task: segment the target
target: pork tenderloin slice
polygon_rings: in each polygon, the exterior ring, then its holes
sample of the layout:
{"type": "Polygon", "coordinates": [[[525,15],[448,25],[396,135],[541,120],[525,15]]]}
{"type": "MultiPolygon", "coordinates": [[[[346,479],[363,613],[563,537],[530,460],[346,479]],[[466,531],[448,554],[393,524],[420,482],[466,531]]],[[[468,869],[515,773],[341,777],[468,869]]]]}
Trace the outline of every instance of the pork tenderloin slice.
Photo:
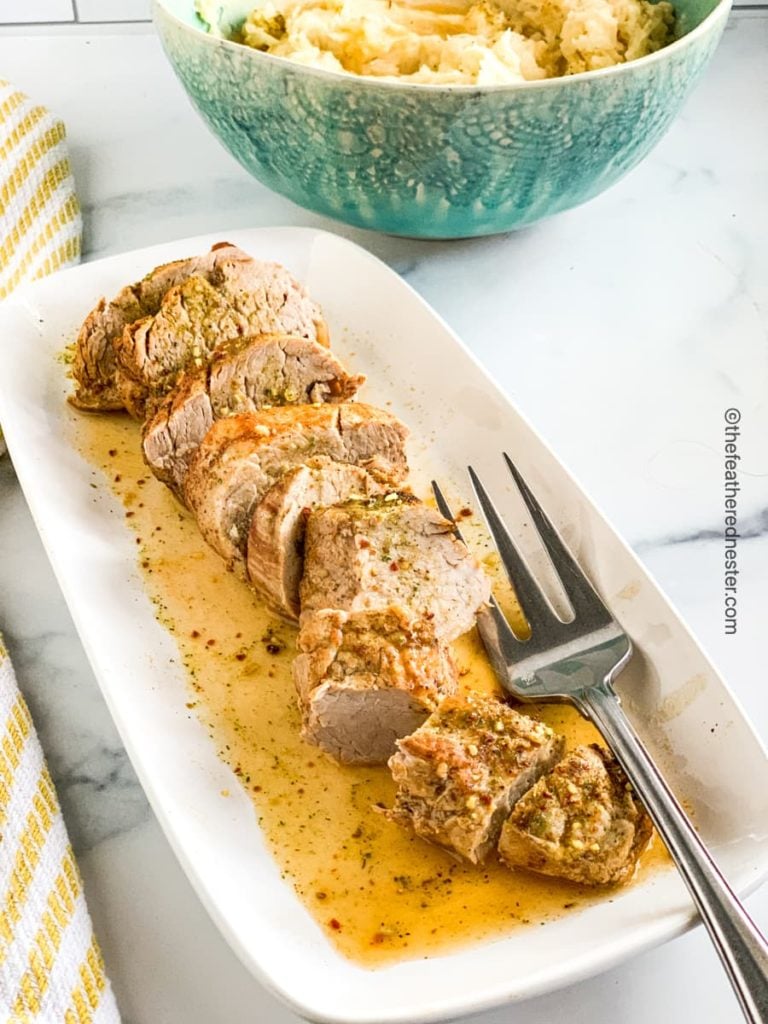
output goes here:
{"type": "Polygon", "coordinates": [[[448,646],[438,641],[431,621],[412,618],[404,609],[392,608],[385,611],[348,613],[331,609],[302,615],[298,644],[299,652],[292,669],[303,719],[302,737],[339,761],[351,764],[384,764],[393,753],[397,739],[417,729],[444,698],[457,690],[457,673],[448,646]]]}
{"type": "Polygon", "coordinates": [[[215,351],[208,366],[184,373],[180,382],[162,401],[158,410],[146,423],[143,432],[143,447],[145,458],[153,473],[179,493],[192,454],[216,419],[275,405],[332,402],[342,402],[352,397],[365,380],[363,376],[349,375],[329,349],[310,339],[276,335],[262,335],[227,343],[215,351]]]}
{"type": "Polygon", "coordinates": [[[242,343],[226,346],[215,354],[209,370],[209,390],[215,418],[256,410],[271,405],[319,404],[325,402],[343,402],[352,398],[365,381],[364,375],[350,375],[331,351],[315,340],[289,335],[268,335],[264,334],[242,343]]]}
{"type": "Polygon", "coordinates": [[[253,259],[241,260],[232,255],[219,260],[210,277],[210,283],[225,296],[235,311],[247,321],[250,334],[281,334],[307,338],[329,347],[329,333],[320,308],[309,296],[305,288],[281,264],[261,262],[253,259]]]}
{"type": "Polygon", "coordinates": [[[194,276],[167,292],[155,317],[146,317],[127,327],[116,345],[119,368],[117,377],[119,390],[124,406],[132,416],[140,420],[177,384],[184,369],[199,369],[206,365],[216,348],[247,333],[249,323],[230,304],[227,299],[202,276],[194,276]]]}
{"type": "Polygon", "coordinates": [[[481,863],[495,847],[503,823],[515,803],[562,755],[565,741],[548,727],[491,698],[475,694],[445,700],[417,731],[397,741],[397,751],[388,762],[397,788],[395,804],[387,816],[411,828],[416,834],[473,863],[481,863]]]}
{"type": "Polygon", "coordinates": [[[78,334],[73,365],[73,376],[77,388],[70,400],[77,407],[90,411],[122,409],[123,405],[116,382],[117,360],[115,345],[122,335],[126,326],[142,318],[156,314],[167,291],[193,275],[201,275],[208,278],[222,262],[229,264],[252,260],[250,256],[228,242],[218,243],[206,254],[158,266],[141,280],[124,288],[108,303],[103,297],[86,318],[78,334]]]}
{"type": "Polygon", "coordinates": [[[205,366],[214,351],[229,342],[246,337],[267,334],[291,335],[327,344],[327,332],[319,309],[299,283],[280,264],[224,257],[208,275],[196,275],[168,291],[154,317],[126,327],[116,344],[119,390],[128,411],[137,418],[143,419],[157,401],[175,385],[182,369],[205,366]]]}
{"type": "Polygon", "coordinates": [[[596,744],[576,748],[519,800],[502,830],[498,849],[503,862],[512,868],[522,868],[588,885],[614,885],[626,882],[633,876],[639,857],[652,837],[652,826],[646,811],[635,795],[622,769],[608,751],[596,744]]]}
{"type": "Polygon", "coordinates": [[[194,513],[202,533],[208,543],[234,567],[245,559],[247,541],[254,510],[269,489],[283,474],[320,456],[362,467],[385,484],[395,487],[404,480],[408,470],[405,450],[406,428],[392,414],[372,406],[357,402],[347,405],[307,405],[276,407],[215,421],[190,461],[183,488],[185,500],[194,513]]]}
{"type": "Polygon", "coordinates": [[[185,376],[179,387],[165,398],[156,413],[145,424],[142,435],[142,447],[145,460],[155,476],[170,487],[183,500],[183,483],[189,463],[214,422],[214,415],[205,375],[190,375],[185,376]]]}
{"type": "Polygon", "coordinates": [[[320,457],[286,472],[267,492],[254,511],[247,542],[247,576],[252,585],[277,612],[292,619],[298,618],[300,609],[299,586],[303,568],[304,533],[307,514],[312,508],[333,504],[354,495],[364,497],[385,493],[387,486],[362,467],[320,457]]]}
{"type": "Polygon", "coordinates": [[[300,595],[302,611],[331,608],[353,611],[382,609],[395,603],[409,609],[412,615],[432,615],[439,639],[449,642],[473,627],[477,611],[490,597],[490,582],[462,541],[455,536],[453,524],[410,494],[389,494],[379,498],[356,500],[313,511],[308,517],[305,539],[305,563],[300,595]]]}

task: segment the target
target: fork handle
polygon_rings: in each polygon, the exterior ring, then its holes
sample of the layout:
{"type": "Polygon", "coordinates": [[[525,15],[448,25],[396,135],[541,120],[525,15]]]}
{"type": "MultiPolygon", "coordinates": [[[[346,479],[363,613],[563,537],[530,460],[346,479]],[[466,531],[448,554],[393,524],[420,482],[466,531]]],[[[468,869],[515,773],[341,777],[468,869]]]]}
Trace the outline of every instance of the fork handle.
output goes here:
{"type": "Polygon", "coordinates": [[[746,1019],[751,1024],[768,1024],[768,944],[719,870],[622,709],[620,700],[609,682],[580,691],[576,702],[579,709],[590,718],[602,734],[642,800],[676,864],[687,886],[722,961],[746,1019]]]}

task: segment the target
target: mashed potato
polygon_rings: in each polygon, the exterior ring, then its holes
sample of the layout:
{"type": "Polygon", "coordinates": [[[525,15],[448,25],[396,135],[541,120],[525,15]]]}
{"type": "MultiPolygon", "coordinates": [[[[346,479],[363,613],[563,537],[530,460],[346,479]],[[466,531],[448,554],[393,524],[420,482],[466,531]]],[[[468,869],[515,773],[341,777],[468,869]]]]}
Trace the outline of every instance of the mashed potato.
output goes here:
{"type": "MultiPolygon", "coordinates": [[[[486,0],[260,0],[240,28],[237,40],[249,46],[317,68],[381,78],[433,84],[502,84],[556,77],[607,67],[649,54],[673,41],[674,9],[666,0],[654,4],[646,0],[486,0]]],[[[199,14],[215,29],[212,0],[197,0],[199,14]]]]}

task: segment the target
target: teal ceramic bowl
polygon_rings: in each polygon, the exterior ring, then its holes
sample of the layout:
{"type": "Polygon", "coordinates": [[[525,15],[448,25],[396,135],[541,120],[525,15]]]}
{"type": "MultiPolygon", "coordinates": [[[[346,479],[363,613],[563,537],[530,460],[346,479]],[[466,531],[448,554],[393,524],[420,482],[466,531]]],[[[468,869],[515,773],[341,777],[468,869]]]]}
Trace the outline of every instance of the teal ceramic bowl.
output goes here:
{"type": "MultiPolygon", "coordinates": [[[[154,20],[172,66],[200,114],[216,136],[254,177],[302,206],[357,226],[411,237],[436,238],[468,237],[509,231],[583,203],[615,183],[650,151],[667,129],[712,56],[727,19],[731,0],[675,0],[679,38],[665,49],[634,62],[566,78],[499,86],[442,86],[403,84],[308,68],[210,35],[194,13],[194,0],[154,0],[154,20]]],[[[227,15],[235,21],[253,6],[248,0],[221,1],[227,15]]]]}

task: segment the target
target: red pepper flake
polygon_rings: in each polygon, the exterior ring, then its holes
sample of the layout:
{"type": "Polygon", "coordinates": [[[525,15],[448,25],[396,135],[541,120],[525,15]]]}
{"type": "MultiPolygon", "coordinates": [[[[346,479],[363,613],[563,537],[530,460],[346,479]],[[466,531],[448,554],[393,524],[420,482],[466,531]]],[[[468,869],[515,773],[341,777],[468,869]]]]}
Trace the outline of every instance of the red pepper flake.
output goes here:
{"type": "Polygon", "coordinates": [[[121,480],[122,479],[120,474],[116,474],[118,475],[115,475],[114,480],[115,483],[119,483],[121,480]]]}
{"type": "Polygon", "coordinates": [[[253,788],[253,792],[261,792],[263,788],[259,785],[255,785],[251,788],[253,788]]]}
{"type": "Polygon", "coordinates": [[[390,563],[389,567],[391,571],[395,572],[399,571],[399,565],[397,561],[392,561],[394,562],[390,563]]]}
{"type": "Polygon", "coordinates": [[[465,507],[458,512],[457,518],[466,518],[470,517],[474,514],[471,508],[465,507]]]}
{"type": "Polygon", "coordinates": [[[243,772],[242,768],[239,764],[234,767],[234,772],[237,776],[241,776],[243,772]]]}
{"type": "Polygon", "coordinates": [[[340,931],[342,928],[341,923],[336,918],[332,918],[329,922],[330,927],[335,931],[340,931]]]}
{"type": "Polygon", "coordinates": [[[384,943],[386,936],[382,932],[378,932],[373,935],[372,940],[372,945],[379,945],[384,943]]]}
{"type": "Polygon", "coordinates": [[[274,642],[270,642],[266,644],[266,651],[272,655],[278,655],[282,650],[282,645],[274,642]]]}
{"type": "Polygon", "coordinates": [[[247,656],[246,653],[240,652],[235,655],[236,660],[241,661],[241,662],[245,660],[247,656]]]}
{"type": "Polygon", "coordinates": [[[315,893],[316,899],[322,901],[326,899],[327,899],[327,893],[323,891],[319,891],[315,893]]]}
{"type": "Polygon", "coordinates": [[[358,543],[358,547],[361,549],[367,549],[371,546],[369,541],[365,538],[361,538],[358,543]]]}
{"type": "Polygon", "coordinates": [[[195,629],[190,634],[192,638],[199,638],[201,634],[200,633],[199,631],[195,629]]]}
{"type": "Polygon", "coordinates": [[[126,518],[130,518],[134,516],[136,514],[132,511],[128,511],[124,514],[126,518]]]}
{"type": "Polygon", "coordinates": [[[117,454],[117,450],[113,448],[108,451],[109,456],[114,458],[117,454]]]}
{"type": "Polygon", "coordinates": [[[242,636],[242,632],[238,632],[237,634],[236,632],[235,638],[240,639],[242,636]]]}
{"type": "Polygon", "coordinates": [[[210,639],[206,641],[206,647],[210,647],[214,646],[216,642],[214,638],[210,638],[210,639]]]}

